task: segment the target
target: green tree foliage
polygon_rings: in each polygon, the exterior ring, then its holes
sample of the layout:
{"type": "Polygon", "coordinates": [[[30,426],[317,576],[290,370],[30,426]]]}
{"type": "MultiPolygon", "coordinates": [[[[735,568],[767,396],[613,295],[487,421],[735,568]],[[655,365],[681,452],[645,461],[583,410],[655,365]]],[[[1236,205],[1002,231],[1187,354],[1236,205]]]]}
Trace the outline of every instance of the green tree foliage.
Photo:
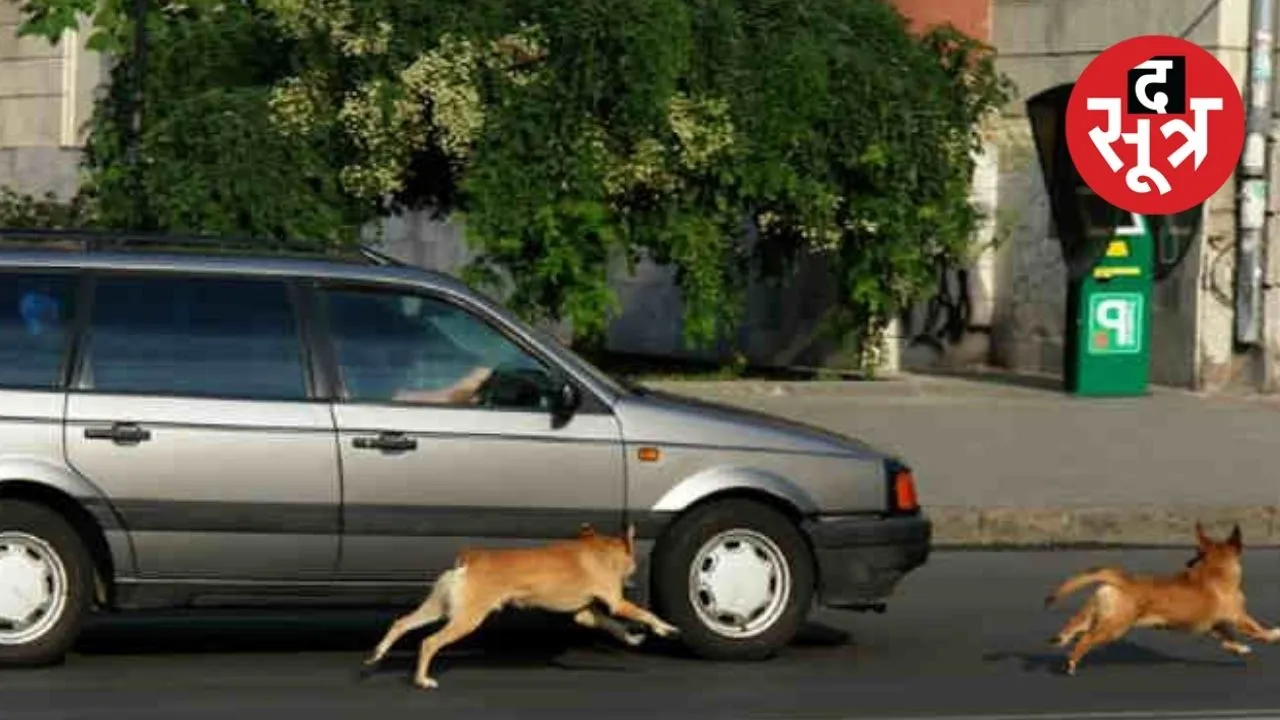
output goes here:
{"type": "MultiPolygon", "coordinates": [[[[110,228],[149,229],[179,232],[302,238],[336,244],[354,241],[361,225],[378,216],[379,208],[345,193],[334,174],[331,158],[346,148],[332,148],[297,135],[276,124],[268,102],[276,86],[291,77],[291,42],[274,23],[274,17],[248,3],[149,3],[144,77],[141,89],[141,116],[136,175],[128,149],[135,97],[133,0],[102,0],[88,45],[113,53],[109,83],[95,105],[83,158],[84,180],[76,205],[92,206],[94,226],[110,228]]],[[[19,32],[60,39],[68,6],[81,11],[82,0],[25,3],[28,20],[19,32]]]]}
{"type": "MultiPolygon", "coordinates": [[[[528,318],[569,319],[579,337],[600,337],[616,301],[607,281],[610,267],[646,256],[674,268],[684,301],[686,338],[695,343],[713,341],[738,320],[747,281],[756,276],[782,281],[804,255],[823,255],[840,289],[831,328],[873,339],[898,309],[929,290],[938,264],[963,262],[978,217],[967,196],[983,119],[1008,101],[1010,86],[995,72],[990,49],[946,27],[915,38],[898,12],[881,0],[273,0],[171,3],[151,0],[140,177],[155,225],[163,229],[307,236],[339,241],[370,220],[404,208],[429,208],[463,218],[478,257],[466,274],[474,284],[510,286],[508,301],[528,318]]],[[[133,31],[124,0],[101,0],[94,42],[119,56],[112,91],[98,108],[87,159],[90,190],[109,224],[135,224],[126,149],[133,31]]],[[[55,38],[72,18],[91,9],[83,0],[20,0],[28,22],[21,31],[55,38]]]]}

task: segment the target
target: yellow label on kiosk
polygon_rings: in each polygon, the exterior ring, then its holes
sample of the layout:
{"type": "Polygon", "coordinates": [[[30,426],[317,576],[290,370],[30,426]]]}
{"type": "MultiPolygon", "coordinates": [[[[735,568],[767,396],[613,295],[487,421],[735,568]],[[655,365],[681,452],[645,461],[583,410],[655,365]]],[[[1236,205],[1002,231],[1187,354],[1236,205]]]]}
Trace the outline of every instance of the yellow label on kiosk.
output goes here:
{"type": "Polygon", "coordinates": [[[1129,248],[1127,243],[1121,239],[1114,239],[1108,244],[1105,255],[1109,258],[1124,258],[1129,257],[1129,248]]]}
{"type": "Polygon", "coordinates": [[[1093,278],[1106,279],[1117,277],[1137,277],[1141,276],[1141,268],[1136,266],[1120,267],[1110,267],[1102,266],[1094,268],[1093,273],[1093,278]]]}

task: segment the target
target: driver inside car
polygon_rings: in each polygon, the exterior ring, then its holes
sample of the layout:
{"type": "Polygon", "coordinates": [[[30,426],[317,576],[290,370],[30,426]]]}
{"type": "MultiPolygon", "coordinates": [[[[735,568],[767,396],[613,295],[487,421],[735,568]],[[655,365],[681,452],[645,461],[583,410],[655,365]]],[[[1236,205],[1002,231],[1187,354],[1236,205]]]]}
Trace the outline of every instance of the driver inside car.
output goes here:
{"type": "Polygon", "coordinates": [[[441,314],[432,304],[424,303],[405,310],[417,341],[400,346],[405,354],[400,386],[396,388],[392,396],[392,401],[429,404],[472,404],[478,401],[477,395],[486,382],[493,376],[494,369],[481,361],[481,357],[461,346],[440,329],[434,322],[441,314]],[[442,386],[440,380],[449,379],[442,386]],[[464,368],[465,372],[459,375],[458,371],[464,368]]]}
{"type": "Polygon", "coordinates": [[[437,404],[469,404],[475,401],[477,392],[492,375],[492,368],[477,365],[471,371],[449,386],[437,389],[398,389],[393,396],[393,400],[401,402],[437,404]]]}
{"type": "Polygon", "coordinates": [[[435,322],[440,314],[433,304],[410,299],[370,294],[342,294],[331,297],[330,314],[341,338],[337,348],[348,392],[356,399],[424,404],[474,404],[479,392],[494,374],[494,369],[484,357],[461,346],[439,328],[435,322]]]}

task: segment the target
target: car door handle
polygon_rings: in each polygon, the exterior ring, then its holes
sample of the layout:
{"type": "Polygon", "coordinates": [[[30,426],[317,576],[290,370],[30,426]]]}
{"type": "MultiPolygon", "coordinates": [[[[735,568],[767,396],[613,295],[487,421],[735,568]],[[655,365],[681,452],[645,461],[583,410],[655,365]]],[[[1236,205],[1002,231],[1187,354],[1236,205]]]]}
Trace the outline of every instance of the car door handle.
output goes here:
{"type": "Polygon", "coordinates": [[[408,451],[417,449],[417,440],[401,433],[391,432],[383,432],[374,437],[357,437],[353,439],[353,447],[360,449],[375,449],[393,451],[408,451]]]}
{"type": "Polygon", "coordinates": [[[151,440],[151,432],[133,423],[117,422],[108,427],[89,427],[84,429],[84,435],[87,439],[110,440],[117,444],[135,444],[151,440]]]}

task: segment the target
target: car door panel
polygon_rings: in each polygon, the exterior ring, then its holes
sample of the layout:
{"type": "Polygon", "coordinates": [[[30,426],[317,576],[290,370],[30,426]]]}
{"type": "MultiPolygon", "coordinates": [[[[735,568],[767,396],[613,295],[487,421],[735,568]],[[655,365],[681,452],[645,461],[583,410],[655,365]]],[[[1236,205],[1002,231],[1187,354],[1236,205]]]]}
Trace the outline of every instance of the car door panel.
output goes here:
{"type": "Polygon", "coordinates": [[[618,529],[625,504],[624,460],[620,429],[612,413],[596,408],[574,414],[565,424],[555,422],[538,383],[551,380],[544,361],[529,353],[474,311],[445,299],[411,291],[340,288],[320,291],[321,325],[329,331],[341,397],[335,405],[344,488],[341,575],[346,578],[420,579],[446,569],[463,546],[528,544],[574,535],[585,521],[607,530],[618,529]],[[457,400],[451,392],[476,366],[494,369],[494,389],[502,377],[524,378],[514,393],[489,392],[489,405],[457,400]]]}
{"type": "Polygon", "coordinates": [[[131,534],[141,576],[255,579],[280,579],[323,576],[332,573],[337,553],[339,484],[331,415],[324,404],[241,402],[215,399],[153,398],[72,393],[67,410],[67,452],[71,466],[97,483],[112,500],[131,534]],[[88,437],[92,430],[109,430],[121,420],[148,434],[145,440],[88,437]]]}
{"type": "Polygon", "coordinates": [[[616,420],[608,414],[579,414],[563,427],[552,428],[548,414],[471,409],[340,405],[334,409],[338,424],[345,484],[343,570],[345,576],[421,576],[449,567],[461,546],[526,544],[571,535],[586,521],[604,529],[616,529],[623,516],[623,457],[616,420]],[[355,447],[358,439],[375,437],[384,430],[417,440],[416,449],[402,451],[355,447]]]}
{"type": "Polygon", "coordinates": [[[309,399],[310,379],[295,298],[286,281],[166,273],[110,274],[95,278],[91,311],[75,382],[67,400],[66,450],[69,463],[111,497],[133,541],[139,576],[150,578],[276,580],[332,578],[339,546],[341,483],[332,415],[327,402],[309,399]]]}

